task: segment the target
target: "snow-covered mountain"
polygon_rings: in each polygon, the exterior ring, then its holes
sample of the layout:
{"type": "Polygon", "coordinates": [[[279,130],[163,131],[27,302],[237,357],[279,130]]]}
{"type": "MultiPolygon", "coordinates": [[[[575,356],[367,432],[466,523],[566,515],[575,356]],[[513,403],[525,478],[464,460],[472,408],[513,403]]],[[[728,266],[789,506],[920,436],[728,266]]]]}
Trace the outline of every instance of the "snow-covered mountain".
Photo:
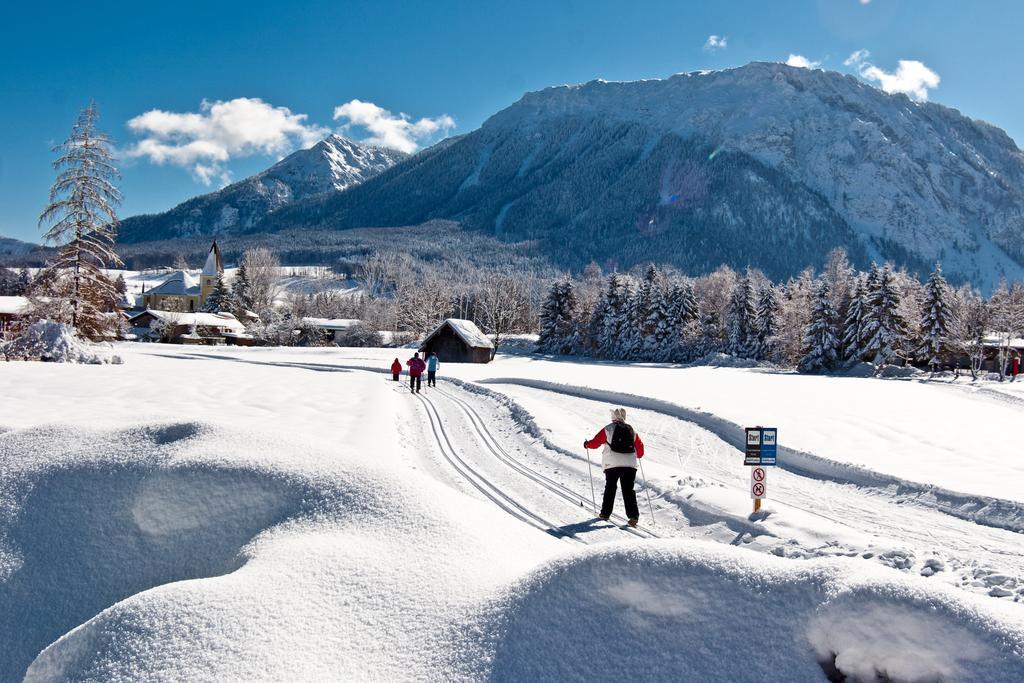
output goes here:
{"type": "Polygon", "coordinates": [[[890,259],[921,270],[942,259],[946,273],[989,287],[1001,274],[1024,278],[1024,154],[1004,131],[941,105],[885,93],[848,75],[770,63],[754,63],[731,70],[681,74],[662,80],[587,83],[535,91],[493,116],[479,130],[420,154],[348,193],[294,204],[255,227],[258,231],[302,224],[334,228],[415,224],[431,218],[456,219],[471,227],[514,238],[540,239],[564,265],[577,266],[590,259],[624,265],[655,258],[695,271],[729,263],[735,266],[756,265],[775,275],[790,274],[807,265],[818,265],[832,246],[845,245],[855,260],[890,259]]]}
{"type": "Polygon", "coordinates": [[[164,213],[132,217],[121,222],[118,239],[125,243],[199,235],[233,234],[245,231],[258,223],[271,212],[290,203],[345,190],[376,175],[407,156],[399,151],[361,144],[337,135],[332,135],[310,148],[297,151],[266,170],[215,192],[191,199],[164,213]]]}

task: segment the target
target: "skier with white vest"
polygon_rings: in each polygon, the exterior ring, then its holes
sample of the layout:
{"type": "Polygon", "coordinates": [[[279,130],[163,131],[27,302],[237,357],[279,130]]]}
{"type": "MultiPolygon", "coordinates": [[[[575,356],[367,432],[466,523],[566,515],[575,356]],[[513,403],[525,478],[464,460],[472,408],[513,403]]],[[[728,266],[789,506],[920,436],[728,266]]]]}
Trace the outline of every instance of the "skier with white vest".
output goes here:
{"type": "Polygon", "coordinates": [[[617,485],[621,482],[622,495],[628,520],[630,526],[638,526],[639,512],[634,486],[639,459],[644,456],[644,445],[638,434],[626,421],[626,411],[622,408],[613,408],[611,412],[612,422],[599,431],[593,439],[583,442],[586,449],[595,449],[603,445],[602,461],[606,480],[600,518],[607,521],[611,516],[614,504],[617,485]]]}

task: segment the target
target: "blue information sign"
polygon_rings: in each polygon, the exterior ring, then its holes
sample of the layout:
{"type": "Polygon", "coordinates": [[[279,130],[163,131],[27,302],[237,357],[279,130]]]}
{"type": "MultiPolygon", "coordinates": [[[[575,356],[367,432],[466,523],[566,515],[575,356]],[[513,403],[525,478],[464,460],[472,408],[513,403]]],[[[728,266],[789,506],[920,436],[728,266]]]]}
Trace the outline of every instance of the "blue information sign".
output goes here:
{"type": "Polygon", "coordinates": [[[760,466],[772,466],[776,465],[777,453],[777,428],[761,428],[761,435],[760,466]]]}

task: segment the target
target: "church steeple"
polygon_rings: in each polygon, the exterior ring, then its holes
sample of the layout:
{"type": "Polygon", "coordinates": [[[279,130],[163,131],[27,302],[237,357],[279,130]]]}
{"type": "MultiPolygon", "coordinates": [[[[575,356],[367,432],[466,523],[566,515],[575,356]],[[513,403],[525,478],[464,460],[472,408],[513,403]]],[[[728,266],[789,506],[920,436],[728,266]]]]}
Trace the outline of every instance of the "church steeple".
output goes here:
{"type": "Polygon", "coordinates": [[[224,270],[220,251],[216,241],[214,241],[209,252],[202,272],[202,276],[216,277],[223,274],[224,270]]]}
{"type": "Polygon", "coordinates": [[[214,289],[218,278],[223,276],[224,270],[220,251],[216,241],[214,241],[209,252],[203,269],[200,278],[200,291],[199,306],[202,307],[208,297],[214,289]]]}

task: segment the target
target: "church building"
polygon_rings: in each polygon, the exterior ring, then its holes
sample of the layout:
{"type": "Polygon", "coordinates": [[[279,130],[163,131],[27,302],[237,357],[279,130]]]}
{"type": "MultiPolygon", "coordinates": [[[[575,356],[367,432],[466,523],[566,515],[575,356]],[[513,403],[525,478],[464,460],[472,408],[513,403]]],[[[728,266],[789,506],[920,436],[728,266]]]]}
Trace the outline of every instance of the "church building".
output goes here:
{"type": "Polygon", "coordinates": [[[180,269],[159,285],[148,291],[142,292],[142,303],[146,309],[191,312],[200,311],[206,300],[215,288],[218,277],[223,276],[224,270],[220,250],[215,240],[209,252],[198,281],[186,271],[180,269]]]}

